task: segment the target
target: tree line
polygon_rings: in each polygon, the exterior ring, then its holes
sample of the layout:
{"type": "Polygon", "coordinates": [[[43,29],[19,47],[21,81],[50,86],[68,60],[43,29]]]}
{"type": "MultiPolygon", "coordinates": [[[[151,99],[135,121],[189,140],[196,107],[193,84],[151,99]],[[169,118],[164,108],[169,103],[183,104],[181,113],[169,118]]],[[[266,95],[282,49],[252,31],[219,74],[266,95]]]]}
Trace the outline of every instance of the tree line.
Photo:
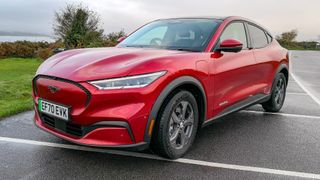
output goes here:
{"type": "Polygon", "coordinates": [[[300,42],[296,41],[297,35],[298,37],[298,31],[296,30],[290,30],[292,31],[285,32],[280,35],[276,36],[277,41],[284,47],[287,49],[292,50],[320,50],[320,46],[319,42],[313,41],[302,41],[300,42]]]}

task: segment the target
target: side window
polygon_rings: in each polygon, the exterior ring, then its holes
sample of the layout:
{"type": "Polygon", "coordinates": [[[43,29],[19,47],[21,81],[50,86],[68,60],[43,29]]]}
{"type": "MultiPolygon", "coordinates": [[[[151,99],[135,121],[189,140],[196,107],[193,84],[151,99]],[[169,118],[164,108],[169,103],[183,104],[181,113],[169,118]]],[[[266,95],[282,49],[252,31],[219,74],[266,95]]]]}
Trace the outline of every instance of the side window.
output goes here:
{"type": "Polygon", "coordinates": [[[243,49],[249,48],[248,47],[248,46],[246,34],[244,24],[241,22],[234,22],[236,23],[232,23],[226,27],[222,34],[220,38],[220,42],[221,42],[227,39],[235,39],[239,41],[243,44],[243,49]]]}
{"type": "Polygon", "coordinates": [[[255,26],[248,24],[248,27],[250,34],[252,38],[254,48],[260,48],[264,47],[268,45],[268,41],[265,31],[255,26]]]}

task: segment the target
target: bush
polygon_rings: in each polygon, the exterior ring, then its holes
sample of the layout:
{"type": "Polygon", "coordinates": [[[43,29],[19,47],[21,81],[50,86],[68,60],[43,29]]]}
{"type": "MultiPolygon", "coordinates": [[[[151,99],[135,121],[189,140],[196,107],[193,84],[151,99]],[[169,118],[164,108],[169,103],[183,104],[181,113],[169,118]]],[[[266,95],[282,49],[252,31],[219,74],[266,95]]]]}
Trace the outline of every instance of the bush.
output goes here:
{"type": "MultiPolygon", "coordinates": [[[[14,42],[0,42],[0,58],[14,57],[25,58],[39,58],[43,60],[47,59],[49,57],[54,54],[54,49],[61,48],[65,48],[64,42],[60,40],[57,41],[53,43],[43,42],[18,41],[14,42]]],[[[89,43],[84,45],[84,47],[88,48],[95,47],[107,47],[114,46],[119,43],[117,41],[120,37],[124,37],[126,35],[124,31],[122,30],[118,32],[114,32],[107,35],[101,40],[96,40],[89,43]]]]}
{"type": "Polygon", "coordinates": [[[53,50],[49,48],[41,48],[43,49],[39,49],[37,52],[37,57],[43,60],[45,60],[49,58],[53,53],[53,50]]]}
{"type": "Polygon", "coordinates": [[[4,58],[6,56],[6,52],[4,48],[4,45],[2,44],[0,44],[0,58],[4,58]]]}
{"type": "Polygon", "coordinates": [[[13,56],[15,55],[16,45],[15,47],[14,43],[1,43],[0,45],[1,57],[8,57],[13,56]]]}
{"type": "Polygon", "coordinates": [[[52,52],[54,48],[59,48],[63,47],[61,41],[53,42],[55,43],[41,42],[20,41],[15,41],[17,42],[6,42],[0,43],[0,58],[12,57],[29,58],[34,57],[39,57],[42,59],[46,59],[53,54],[52,52]]]}
{"type": "Polygon", "coordinates": [[[36,48],[31,45],[32,44],[22,43],[17,43],[15,47],[15,52],[14,56],[23,58],[27,58],[34,57],[35,55],[36,48]]]}

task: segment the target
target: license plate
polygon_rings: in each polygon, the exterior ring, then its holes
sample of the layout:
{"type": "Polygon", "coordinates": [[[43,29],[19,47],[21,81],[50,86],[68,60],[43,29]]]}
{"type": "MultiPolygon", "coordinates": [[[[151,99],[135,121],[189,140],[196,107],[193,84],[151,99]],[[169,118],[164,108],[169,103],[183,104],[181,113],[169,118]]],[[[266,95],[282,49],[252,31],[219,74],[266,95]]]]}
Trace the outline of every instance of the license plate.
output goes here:
{"type": "Polygon", "coordinates": [[[48,114],[67,121],[69,120],[69,108],[64,106],[60,105],[50,102],[46,101],[42,99],[39,99],[38,104],[38,108],[40,112],[48,114]]]}

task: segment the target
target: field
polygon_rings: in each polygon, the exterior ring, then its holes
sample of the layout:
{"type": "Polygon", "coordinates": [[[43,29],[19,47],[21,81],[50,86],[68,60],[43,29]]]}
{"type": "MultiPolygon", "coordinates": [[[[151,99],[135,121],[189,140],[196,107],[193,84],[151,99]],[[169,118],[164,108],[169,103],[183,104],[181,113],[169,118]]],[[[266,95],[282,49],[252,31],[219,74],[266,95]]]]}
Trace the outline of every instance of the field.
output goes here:
{"type": "Polygon", "coordinates": [[[31,58],[8,58],[6,59],[1,59],[0,62],[0,118],[12,115],[32,108],[32,100],[31,96],[32,90],[32,85],[31,81],[37,69],[41,62],[40,60],[31,58]]]}

